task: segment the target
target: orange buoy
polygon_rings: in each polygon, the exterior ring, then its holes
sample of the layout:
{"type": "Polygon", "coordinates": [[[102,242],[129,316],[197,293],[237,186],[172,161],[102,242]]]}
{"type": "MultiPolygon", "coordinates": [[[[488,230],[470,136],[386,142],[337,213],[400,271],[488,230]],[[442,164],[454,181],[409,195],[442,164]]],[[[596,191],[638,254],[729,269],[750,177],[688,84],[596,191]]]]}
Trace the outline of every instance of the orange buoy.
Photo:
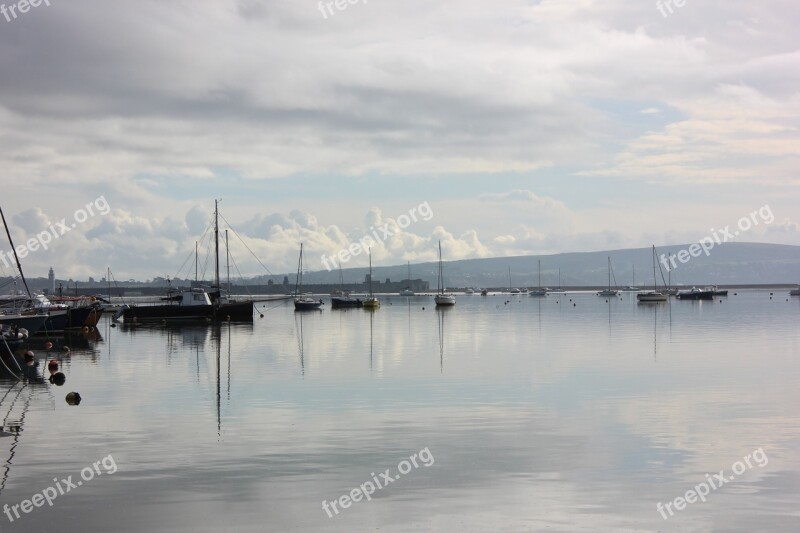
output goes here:
{"type": "Polygon", "coordinates": [[[59,364],[57,360],[54,359],[49,361],[48,365],[48,369],[52,372],[54,372],[58,370],[59,364]]]}
{"type": "Polygon", "coordinates": [[[45,348],[48,350],[52,349],[53,345],[52,342],[48,341],[45,344],[45,348]]]}

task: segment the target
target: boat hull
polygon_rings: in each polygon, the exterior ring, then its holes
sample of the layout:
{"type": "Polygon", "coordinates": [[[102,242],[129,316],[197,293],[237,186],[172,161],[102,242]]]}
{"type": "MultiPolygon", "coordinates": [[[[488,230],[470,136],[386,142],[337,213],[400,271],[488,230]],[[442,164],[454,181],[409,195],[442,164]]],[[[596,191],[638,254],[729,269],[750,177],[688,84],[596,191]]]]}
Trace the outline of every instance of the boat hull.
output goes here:
{"type": "Polygon", "coordinates": [[[455,297],[451,295],[436,295],[434,299],[436,306],[454,306],[456,302],[455,297]]]}
{"type": "Polygon", "coordinates": [[[322,304],[322,301],[301,301],[295,300],[294,305],[295,311],[308,311],[319,310],[322,304]]]}
{"type": "Polygon", "coordinates": [[[641,293],[637,294],[637,301],[644,303],[651,303],[666,302],[668,299],[668,295],[657,292],[652,292],[648,293],[641,293]]]}
{"type": "Polygon", "coordinates": [[[332,297],[331,300],[331,305],[332,309],[362,308],[363,304],[362,300],[358,299],[354,299],[341,297],[332,297]]]}
{"type": "Polygon", "coordinates": [[[40,331],[49,317],[46,315],[7,315],[5,316],[0,316],[0,325],[9,326],[15,325],[18,328],[23,328],[28,331],[29,335],[33,335],[40,331]]]}
{"type": "Polygon", "coordinates": [[[678,293],[676,296],[677,299],[682,300],[689,300],[693,301],[700,300],[713,300],[714,296],[713,291],[693,291],[695,292],[678,293]]]}

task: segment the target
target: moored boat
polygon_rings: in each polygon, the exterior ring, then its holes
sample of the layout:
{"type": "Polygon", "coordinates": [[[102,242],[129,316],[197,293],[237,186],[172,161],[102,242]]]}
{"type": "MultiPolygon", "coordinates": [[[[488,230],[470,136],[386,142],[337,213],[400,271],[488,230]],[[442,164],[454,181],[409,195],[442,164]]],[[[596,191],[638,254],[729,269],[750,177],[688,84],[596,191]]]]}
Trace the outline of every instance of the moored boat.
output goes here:
{"type": "Polygon", "coordinates": [[[676,298],[682,300],[713,300],[714,296],[713,291],[707,290],[702,290],[692,286],[692,289],[678,291],[676,298]]]}
{"type": "Polygon", "coordinates": [[[362,307],[366,309],[376,309],[380,308],[381,303],[379,299],[373,295],[373,290],[372,277],[371,248],[368,249],[369,257],[369,296],[362,302],[362,307]]]}
{"type": "Polygon", "coordinates": [[[668,294],[658,291],[656,272],[656,260],[657,254],[654,244],[652,250],[653,256],[653,269],[654,283],[652,291],[638,292],[637,297],[637,301],[641,303],[649,303],[666,302],[668,299],[668,294]]]}
{"type": "Polygon", "coordinates": [[[456,303],[455,295],[451,293],[445,292],[444,280],[443,279],[443,270],[441,246],[441,242],[439,240],[439,259],[437,285],[437,293],[434,300],[437,307],[446,306],[454,306],[456,303]]]}
{"type": "Polygon", "coordinates": [[[617,296],[619,291],[611,289],[611,285],[612,269],[610,258],[608,256],[608,287],[602,290],[597,293],[598,296],[617,296]]]}

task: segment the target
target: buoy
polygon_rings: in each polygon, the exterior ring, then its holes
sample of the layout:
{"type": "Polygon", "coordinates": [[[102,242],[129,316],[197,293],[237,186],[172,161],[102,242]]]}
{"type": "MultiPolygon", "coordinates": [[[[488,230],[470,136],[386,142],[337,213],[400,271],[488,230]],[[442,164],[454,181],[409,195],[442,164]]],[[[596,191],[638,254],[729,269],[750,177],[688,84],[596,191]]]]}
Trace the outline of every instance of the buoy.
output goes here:
{"type": "Polygon", "coordinates": [[[57,386],[62,386],[65,384],[66,380],[66,375],[61,372],[57,372],[50,377],[49,381],[57,386]]]}
{"type": "Polygon", "coordinates": [[[89,332],[89,328],[86,326],[85,325],[82,329],[83,334],[84,333],[88,333],[89,332]]]}
{"type": "Polygon", "coordinates": [[[576,307],[576,303],[573,303],[573,307],[576,307]]]}
{"type": "Polygon", "coordinates": [[[425,310],[425,307],[422,307],[422,310],[425,310]]]}
{"type": "Polygon", "coordinates": [[[48,369],[52,372],[54,372],[58,370],[59,365],[57,360],[53,359],[48,364],[48,369]]]}
{"type": "Polygon", "coordinates": [[[29,351],[26,351],[24,355],[25,355],[26,358],[33,358],[35,355],[33,351],[27,350],[29,351]]]}
{"type": "Polygon", "coordinates": [[[109,326],[112,328],[116,328],[116,324],[113,323],[109,326]]]}
{"type": "Polygon", "coordinates": [[[264,315],[262,314],[260,314],[260,318],[264,318],[264,315]]]}
{"type": "Polygon", "coordinates": [[[45,348],[48,350],[52,349],[53,345],[52,342],[48,341],[45,344],[45,348]]]}
{"type": "Polygon", "coordinates": [[[75,392],[71,392],[66,395],[66,401],[69,405],[74,406],[75,406],[79,405],[82,399],[79,393],[75,392]]]}
{"type": "Polygon", "coordinates": [[[66,354],[70,353],[70,348],[67,346],[63,346],[61,351],[66,354]]]}

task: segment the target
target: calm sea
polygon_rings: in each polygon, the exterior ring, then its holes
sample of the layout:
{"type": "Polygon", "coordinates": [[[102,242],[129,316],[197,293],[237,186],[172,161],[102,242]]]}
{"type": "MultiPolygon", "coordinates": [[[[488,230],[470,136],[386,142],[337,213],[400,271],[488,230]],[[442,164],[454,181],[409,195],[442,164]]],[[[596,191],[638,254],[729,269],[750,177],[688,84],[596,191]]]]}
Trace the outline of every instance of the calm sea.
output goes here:
{"type": "Polygon", "coordinates": [[[0,516],[0,531],[189,531],[800,531],[800,299],[782,291],[743,291],[709,302],[638,305],[632,293],[611,300],[580,292],[543,297],[459,295],[455,308],[437,312],[430,297],[384,296],[382,309],[294,313],[290,302],[261,302],[253,325],[114,328],[103,318],[96,338],[58,340],[49,357],[39,341],[40,375],[49,376],[45,357],[60,359],[65,385],[0,382],[0,411],[6,431],[0,441],[1,504],[10,508],[0,516]],[[11,508],[39,493],[51,497],[27,513],[11,508]],[[83,397],[80,406],[68,406],[64,396],[74,390],[83,397]],[[703,500],[686,503],[687,491],[704,492],[703,500]],[[73,347],[69,357],[59,356],[63,342],[73,347]]]}

